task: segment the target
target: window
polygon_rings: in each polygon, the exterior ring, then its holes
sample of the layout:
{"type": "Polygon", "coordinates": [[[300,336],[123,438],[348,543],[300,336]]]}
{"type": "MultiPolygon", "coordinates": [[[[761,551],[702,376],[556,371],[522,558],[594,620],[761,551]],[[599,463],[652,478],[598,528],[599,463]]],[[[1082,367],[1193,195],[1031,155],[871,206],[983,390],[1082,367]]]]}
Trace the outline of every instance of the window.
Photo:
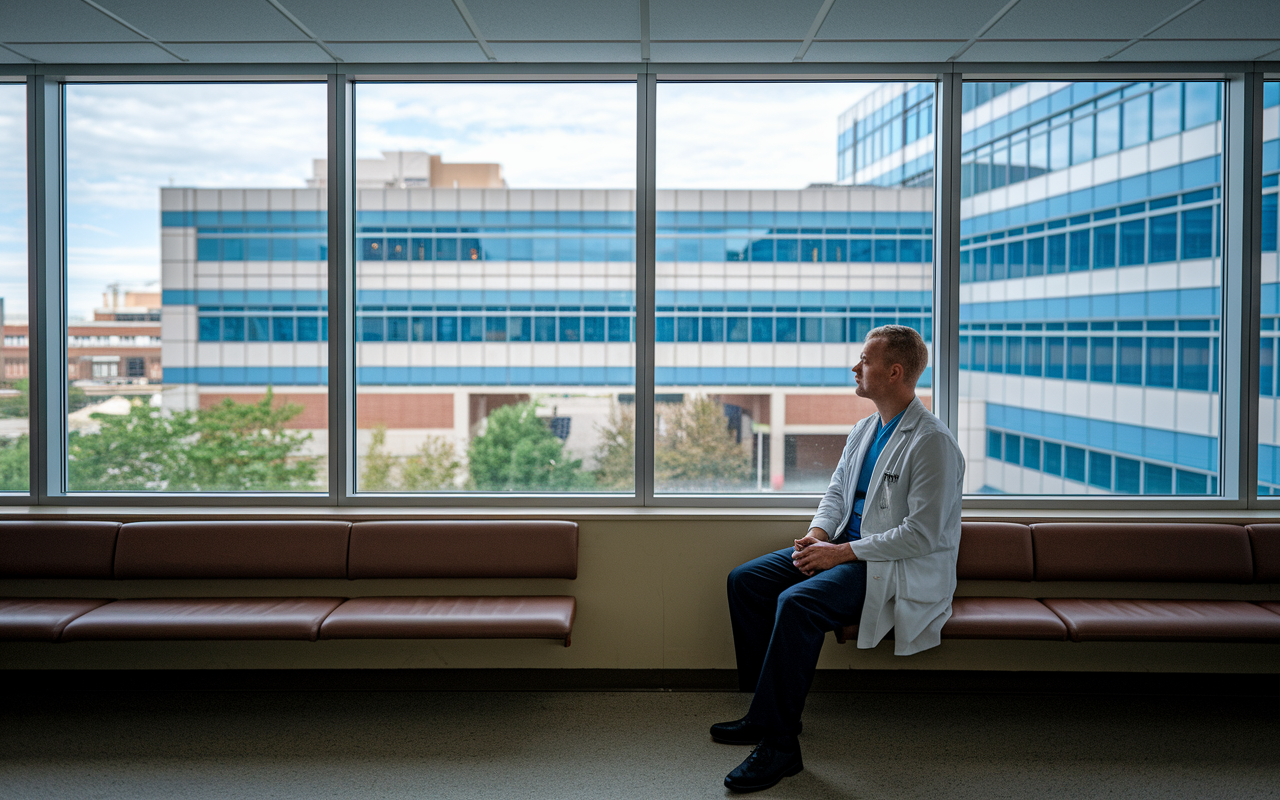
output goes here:
{"type": "MultiPolygon", "coordinates": [[[[1276,385],[1277,331],[1280,327],[1280,287],[1274,268],[1277,262],[1277,233],[1280,211],[1277,201],[1280,196],[1280,137],[1273,126],[1264,132],[1261,198],[1262,216],[1261,242],[1263,271],[1261,300],[1259,398],[1259,435],[1256,454],[1258,461],[1258,493],[1264,495],[1280,495],[1280,433],[1276,428],[1280,413],[1276,385]]],[[[1184,215],[1184,254],[1191,246],[1197,254],[1206,248],[1203,229],[1199,224],[1188,221],[1184,215]],[[1188,243],[1188,231],[1194,226],[1197,245],[1188,243]]],[[[1266,115],[1275,115],[1280,104],[1280,81],[1264,82],[1264,106],[1266,115]]]]}
{"type": "Polygon", "coordinates": [[[148,492],[327,492],[327,348],[312,323],[299,327],[300,316],[315,320],[327,312],[327,223],[325,191],[307,185],[326,149],[324,84],[159,84],[70,84],[65,89],[67,218],[68,490],[148,492]],[[165,318],[163,373],[148,372],[147,364],[161,361],[161,313],[165,318]],[[114,402],[104,385],[132,385],[114,402]]]}
{"type": "MultiPolygon", "coordinates": [[[[634,488],[635,294],[635,83],[485,84],[417,83],[357,84],[355,223],[358,238],[354,311],[373,334],[360,337],[355,347],[356,483],[358,492],[632,492],[634,488]]],[[[700,308],[681,314],[661,313],[656,326],[660,346],[725,339],[725,316],[707,317],[700,308]]],[[[719,243],[681,236],[670,249],[673,258],[693,266],[725,247],[722,226],[719,243]]],[[[731,318],[730,341],[747,341],[746,316],[731,318]]]]}
{"type": "MultiPolygon", "coordinates": [[[[872,327],[890,323],[914,326],[929,342],[932,329],[932,128],[919,122],[932,114],[933,84],[660,82],[657,88],[657,180],[656,283],[657,329],[673,335],[655,345],[655,394],[672,400],[659,403],[655,415],[655,490],[661,494],[824,491],[843,448],[843,435],[866,412],[853,402],[855,385],[850,372],[872,327]],[[832,124],[851,162],[848,169],[829,158],[832,124]],[[879,186],[886,201],[874,202],[865,186],[879,186]]],[[[1006,252],[998,245],[979,267],[985,279],[1005,278],[1006,252]]],[[[984,352],[975,358],[1003,368],[1005,341],[978,337],[984,352]]],[[[986,180],[1008,181],[1010,156],[1004,147],[983,174],[986,180]]],[[[926,370],[916,390],[931,399],[931,370],[926,370]]]]}
{"type": "Polygon", "coordinates": [[[1009,170],[1007,181],[1020,182],[1071,167],[1070,180],[1039,182],[1015,193],[975,179],[962,186],[961,255],[960,318],[968,329],[971,357],[960,365],[961,437],[969,464],[966,492],[1017,494],[1205,494],[1215,489],[1218,464],[1218,340],[1222,271],[1220,252],[1222,143],[1182,147],[1180,162],[1169,163],[1171,148],[1147,143],[1185,133],[1184,143],[1221,135],[1221,129],[1199,130],[1222,119],[1222,83],[1200,82],[1023,83],[998,94],[988,89],[965,116],[961,161],[979,166],[986,151],[1026,137],[1030,142],[1027,170],[1009,170]],[[1000,455],[992,455],[991,429],[1001,431],[1000,455]],[[1010,443],[1021,441],[1022,453],[1008,455],[1010,443]],[[998,292],[982,282],[1006,280],[998,292]],[[1118,152],[1125,176],[1114,173],[1118,152]]]}
{"type": "Polygon", "coordinates": [[[0,344],[0,412],[5,418],[5,436],[0,439],[0,458],[5,465],[0,474],[0,492],[25,492],[29,486],[29,462],[30,456],[28,386],[28,338],[27,323],[19,321],[28,315],[27,302],[28,295],[26,234],[27,224],[25,97],[26,87],[21,84],[0,84],[0,233],[0,320],[0,344]]]}

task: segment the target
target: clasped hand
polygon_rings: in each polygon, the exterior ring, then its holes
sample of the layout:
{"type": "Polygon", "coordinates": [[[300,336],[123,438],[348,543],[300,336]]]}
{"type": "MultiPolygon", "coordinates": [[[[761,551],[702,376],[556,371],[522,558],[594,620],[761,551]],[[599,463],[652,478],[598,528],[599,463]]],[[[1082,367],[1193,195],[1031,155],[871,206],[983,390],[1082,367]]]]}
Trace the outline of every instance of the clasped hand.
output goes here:
{"type": "Polygon", "coordinates": [[[856,559],[849,544],[834,544],[815,538],[810,534],[800,539],[794,540],[793,564],[806,576],[812,576],[816,573],[856,559]]]}

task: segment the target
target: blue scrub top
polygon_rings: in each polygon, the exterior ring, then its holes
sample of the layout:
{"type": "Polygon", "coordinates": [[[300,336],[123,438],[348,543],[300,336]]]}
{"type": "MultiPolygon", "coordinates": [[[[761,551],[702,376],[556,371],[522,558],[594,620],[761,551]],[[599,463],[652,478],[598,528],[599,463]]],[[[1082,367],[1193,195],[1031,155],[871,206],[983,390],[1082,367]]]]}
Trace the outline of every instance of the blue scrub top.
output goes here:
{"type": "Polygon", "coordinates": [[[876,463],[884,447],[906,409],[885,425],[878,417],[877,422],[878,428],[873,441],[865,455],[860,471],[855,494],[854,509],[844,534],[845,539],[860,539],[860,525],[866,496],[875,468],[876,463]]]}

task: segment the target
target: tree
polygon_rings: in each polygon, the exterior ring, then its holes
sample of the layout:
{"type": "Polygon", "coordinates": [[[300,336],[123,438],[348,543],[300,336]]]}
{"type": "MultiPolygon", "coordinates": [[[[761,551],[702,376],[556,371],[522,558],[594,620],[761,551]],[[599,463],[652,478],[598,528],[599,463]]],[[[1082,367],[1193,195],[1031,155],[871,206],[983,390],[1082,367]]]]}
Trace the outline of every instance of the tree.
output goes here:
{"type": "Polygon", "coordinates": [[[634,447],[635,439],[635,423],[634,406],[615,404],[611,409],[607,425],[599,428],[600,440],[594,455],[597,466],[594,475],[596,487],[600,489],[630,491],[634,489],[635,481],[634,447]]]}
{"type": "Polygon", "coordinates": [[[414,455],[399,459],[384,452],[387,428],[380,424],[373,431],[369,450],[365,457],[360,486],[362,491],[394,491],[419,492],[457,489],[461,466],[453,443],[440,437],[428,436],[414,455]]]}
{"type": "Polygon", "coordinates": [[[16,439],[0,440],[0,491],[24,491],[29,489],[29,473],[30,457],[29,436],[24,434],[16,439]]]}
{"type": "MultiPolygon", "coordinates": [[[[8,396],[0,398],[0,417],[7,418],[28,418],[30,413],[29,381],[26,377],[14,382],[13,388],[19,392],[19,396],[8,396]]],[[[92,403],[86,394],[83,388],[72,385],[68,387],[68,412],[74,412],[92,403]]]]}
{"type": "Polygon", "coordinates": [[[297,491],[313,489],[318,458],[297,455],[311,434],[285,430],[283,425],[303,410],[295,403],[272,409],[273,393],[269,388],[261,402],[243,404],[227,399],[212,408],[195,411],[168,411],[134,400],[127,415],[93,414],[100,427],[98,433],[71,432],[68,444],[70,486],[79,491],[297,491]]]}
{"type": "Polygon", "coordinates": [[[285,424],[304,410],[301,405],[289,403],[273,408],[273,391],[269,386],[262,399],[255,403],[240,404],[227,397],[217,405],[196,412],[196,439],[184,453],[192,468],[195,484],[201,491],[306,491],[315,483],[317,458],[294,457],[313,434],[286,430],[285,424]]]}
{"type": "Polygon", "coordinates": [[[360,483],[358,488],[362,491],[378,492],[383,491],[391,491],[395,488],[392,482],[392,472],[394,464],[394,458],[385,452],[386,426],[381,425],[374,427],[370,448],[364,459],[364,467],[360,476],[360,483]]]}
{"type": "Polygon", "coordinates": [[[655,460],[656,483],[666,489],[682,491],[714,491],[741,490],[748,487],[751,476],[751,453],[739,444],[728,427],[722,405],[708,397],[695,397],[682,404],[665,404],[660,413],[663,424],[661,434],[656,437],[655,460]]]}
{"type": "Polygon", "coordinates": [[[581,471],[581,460],[570,458],[564,451],[563,443],[536,414],[537,403],[527,402],[500,407],[487,417],[485,431],[472,441],[468,454],[471,481],[477,489],[488,491],[546,491],[583,489],[590,487],[590,477],[581,471]]]}
{"type": "Polygon", "coordinates": [[[416,454],[407,458],[401,466],[401,488],[406,491],[444,491],[457,489],[462,467],[453,442],[440,437],[428,436],[416,454]]]}

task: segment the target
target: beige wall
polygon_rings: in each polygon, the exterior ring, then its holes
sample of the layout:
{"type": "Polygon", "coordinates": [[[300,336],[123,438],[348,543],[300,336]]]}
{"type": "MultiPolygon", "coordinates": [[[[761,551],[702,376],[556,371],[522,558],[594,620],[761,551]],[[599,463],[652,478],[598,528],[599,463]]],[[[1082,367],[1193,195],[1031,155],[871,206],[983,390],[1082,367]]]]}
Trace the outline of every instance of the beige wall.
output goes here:
{"type": "MultiPolygon", "coordinates": [[[[803,531],[806,522],[795,514],[785,518],[766,514],[762,519],[596,517],[581,519],[580,567],[578,580],[192,581],[2,581],[0,596],[136,596],[301,595],[346,597],[385,594],[574,594],[578,599],[578,616],[570,649],[549,641],[121,642],[52,644],[0,643],[0,669],[47,668],[151,669],[286,668],[435,668],[733,669],[734,661],[724,586],[726,573],[737,564],[788,542],[803,531]]],[[[891,641],[870,652],[829,639],[818,666],[828,669],[1085,670],[1192,672],[1280,672],[1280,645],[946,641],[937,649],[907,658],[893,657],[891,641]]],[[[1279,586],[1072,584],[1053,586],[962,582],[959,594],[1193,597],[1280,599],[1279,586]]]]}

